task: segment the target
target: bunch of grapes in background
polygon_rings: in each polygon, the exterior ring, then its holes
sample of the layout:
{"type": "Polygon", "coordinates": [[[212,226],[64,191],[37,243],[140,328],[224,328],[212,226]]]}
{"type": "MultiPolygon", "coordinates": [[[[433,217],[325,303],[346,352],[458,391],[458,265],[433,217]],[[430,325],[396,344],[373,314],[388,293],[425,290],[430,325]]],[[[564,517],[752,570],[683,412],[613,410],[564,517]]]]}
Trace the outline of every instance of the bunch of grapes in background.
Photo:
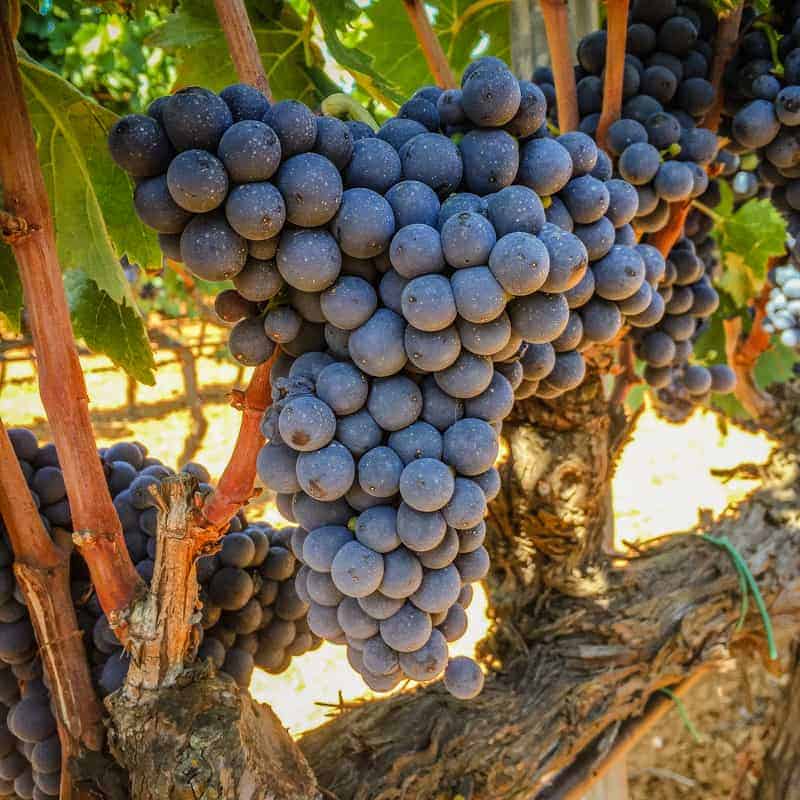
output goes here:
{"type": "MultiPolygon", "coordinates": [[[[717,24],[715,14],[702,3],[678,5],[671,0],[659,2],[638,2],[632,6],[629,18],[623,80],[623,104],[621,118],[607,131],[606,144],[617,174],[636,187],[640,199],[634,226],[639,233],[653,233],[664,227],[669,219],[669,203],[686,201],[703,193],[708,183],[706,169],[717,153],[717,139],[713,132],[701,126],[703,118],[713,105],[715,92],[709,79],[713,39],[717,24]]],[[[578,44],[576,74],[580,130],[595,137],[601,112],[607,41],[607,31],[599,30],[584,36],[578,44]]],[[[533,76],[548,96],[552,118],[557,118],[552,73],[548,68],[539,68],[533,76]]]]}
{"type": "MultiPolygon", "coordinates": [[[[255,666],[276,673],[288,668],[291,657],[319,647],[322,640],[311,633],[306,620],[308,605],[297,597],[293,584],[300,565],[289,545],[298,529],[291,526],[277,529],[264,523],[248,522],[242,512],[233,519],[217,554],[202,557],[198,563],[203,633],[197,657],[210,660],[246,690],[255,666]]],[[[0,701],[6,710],[0,733],[0,797],[42,798],[59,795],[60,749],[47,676],[43,669],[29,613],[13,572],[13,554],[0,519],[0,701]]],[[[109,488],[123,528],[125,544],[139,574],[148,584],[152,577],[155,556],[157,515],[152,489],[175,472],[147,454],[146,448],[138,442],[121,442],[99,451],[109,488]]],[[[84,561],[75,553],[70,563],[71,591],[96,687],[102,696],[121,688],[130,663],[99,605],[84,561]]],[[[63,477],[53,444],[40,446],[34,434],[26,429],[9,429],[9,436],[44,526],[53,539],[69,547],[73,525],[63,477]]],[[[210,492],[209,474],[200,464],[188,463],[182,470],[198,479],[198,492],[210,492]]]]}

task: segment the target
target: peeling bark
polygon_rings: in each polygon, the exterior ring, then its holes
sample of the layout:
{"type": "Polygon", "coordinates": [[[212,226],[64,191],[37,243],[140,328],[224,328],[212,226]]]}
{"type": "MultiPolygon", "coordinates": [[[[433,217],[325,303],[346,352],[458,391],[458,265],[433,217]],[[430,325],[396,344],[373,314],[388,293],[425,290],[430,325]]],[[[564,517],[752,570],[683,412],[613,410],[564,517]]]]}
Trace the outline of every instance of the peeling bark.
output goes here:
{"type": "Polygon", "coordinates": [[[602,548],[604,533],[611,513],[609,488],[612,475],[611,446],[611,422],[601,380],[597,372],[591,372],[581,387],[551,403],[533,400],[518,404],[504,425],[503,434],[508,444],[508,457],[500,468],[503,488],[490,507],[486,545],[492,556],[494,568],[490,581],[491,602],[498,610],[525,605],[539,594],[543,585],[569,593],[587,591],[586,577],[575,583],[576,570],[593,561],[602,548]]]}
{"type": "Polygon", "coordinates": [[[190,666],[196,651],[199,610],[196,558],[216,544],[198,534],[197,518],[201,515],[195,493],[197,482],[192,476],[180,475],[164,480],[155,495],[159,507],[154,572],[149,591],[133,604],[128,626],[131,662],[124,687],[105,700],[112,722],[108,741],[116,759],[129,771],[131,800],[192,800],[196,798],[242,800],[311,800],[318,796],[314,776],[294,742],[269,707],[258,705],[227,676],[216,673],[210,663],[190,666]]]}

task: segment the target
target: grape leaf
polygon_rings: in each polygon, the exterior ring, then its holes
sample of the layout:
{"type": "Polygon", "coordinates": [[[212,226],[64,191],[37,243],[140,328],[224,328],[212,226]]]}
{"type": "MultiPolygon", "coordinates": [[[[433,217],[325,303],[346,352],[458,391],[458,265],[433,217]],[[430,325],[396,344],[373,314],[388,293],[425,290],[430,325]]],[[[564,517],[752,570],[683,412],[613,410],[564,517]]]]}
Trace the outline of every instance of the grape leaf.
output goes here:
{"type": "Polygon", "coordinates": [[[694,360],[705,365],[720,364],[727,364],[726,349],[726,338],[722,322],[723,316],[717,312],[711,319],[708,326],[697,339],[694,346],[693,355],[694,360]]]}
{"type": "Polygon", "coordinates": [[[116,365],[122,368],[137,380],[147,385],[155,385],[155,362],[143,321],[137,310],[126,302],[117,303],[86,273],[80,270],[72,270],[65,274],[65,286],[70,307],[73,327],[76,337],[82,338],[90,350],[103,353],[116,365]]]}
{"type": "Polygon", "coordinates": [[[333,59],[352,74],[361,87],[369,94],[385,104],[397,105],[402,102],[402,97],[397,91],[397,87],[390,79],[373,68],[373,58],[357,46],[357,36],[352,35],[358,31],[357,21],[363,12],[352,0],[311,0],[311,4],[322,29],[326,45],[333,59]]]}
{"type": "Polygon", "coordinates": [[[777,336],[773,336],[769,350],[761,354],[753,372],[756,383],[761,389],[766,389],[773,383],[785,383],[794,377],[793,366],[798,360],[798,352],[783,344],[777,336]]]}
{"type": "Polygon", "coordinates": [[[19,333],[21,329],[21,316],[23,304],[22,288],[17,267],[11,248],[6,245],[0,243],[0,311],[6,318],[13,332],[19,333]]]}
{"type": "MultiPolygon", "coordinates": [[[[176,86],[200,85],[217,91],[238,80],[212,0],[181,0],[177,8],[147,39],[147,45],[161,48],[175,55],[177,64],[176,86]]],[[[268,0],[250,0],[247,5],[251,23],[270,84],[271,92],[276,99],[293,98],[315,106],[322,96],[308,70],[313,64],[306,65],[304,42],[305,33],[303,20],[289,4],[268,0]]]]}
{"type": "Polygon", "coordinates": [[[131,201],[133,185],[127,175],[114,164],[107,152],[107,134],[118,117],[78,91],[66,80],[26,57],[21,57],[19,63],[29,112],[36,137],[39,159],[47,189],[56,230],[59,259],[63,270],[81,269],[118,303],[126,297],[133,306],[129,287],[119,262],[122,255],[143,266],[159,265],[161,258],[155,234],[147,229],[132,212],[131,201]]]}
{"type": "Polygon", "coordinates": [[[765,280],[770,259],[781,255],[785,252],[786,222],[768,199],[751,199],[731,213],[727,213],[729,208],[725,197],[715,212],[715,225],[712,231],[720,250],[724,271],[719,284],[731,297],[737,306],[743,307],[761,288],[765,280]]]}
{"type": "MultiPolygon", "coordinates": [[[[510,2],[487,3],[483,0],[451,0],[447,2],[435,0],[425,4],[437,35],[454,74],[459,76],[470,60],[478,55],[491,54],[509,61],[510,57],[510,2]]],[[[389,75],[405,97],[424,84],[431,84],[433,80],[402,3],[395,0],[376,0],[364,7],[363,13],[369,23],[362,38],[358,42],[360,49],[372,58],[372,67],[380,74],[389,75]],[[391,45],[387,44],[386,31],[391,31],[391,45]]]]}

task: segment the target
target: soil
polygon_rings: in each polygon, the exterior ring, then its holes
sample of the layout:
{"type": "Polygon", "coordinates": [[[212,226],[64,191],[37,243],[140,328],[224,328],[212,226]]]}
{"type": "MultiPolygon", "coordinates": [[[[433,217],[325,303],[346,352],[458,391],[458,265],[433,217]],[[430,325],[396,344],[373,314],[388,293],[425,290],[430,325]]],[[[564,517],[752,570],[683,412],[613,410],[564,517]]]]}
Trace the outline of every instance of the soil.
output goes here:
{"type": "Polygon", "coordinates": [[[732,662],[719,673],[710,675],[690,691],[683,702],[686,714],[700,739],[696,740],[676,709],[671,710],[628,757],[629,800],[755,800],[765,750],[769,747],[773,704],[780,702],[787,675],[772,676],[761,664],[749,663],[743,667],[732,662]]]}

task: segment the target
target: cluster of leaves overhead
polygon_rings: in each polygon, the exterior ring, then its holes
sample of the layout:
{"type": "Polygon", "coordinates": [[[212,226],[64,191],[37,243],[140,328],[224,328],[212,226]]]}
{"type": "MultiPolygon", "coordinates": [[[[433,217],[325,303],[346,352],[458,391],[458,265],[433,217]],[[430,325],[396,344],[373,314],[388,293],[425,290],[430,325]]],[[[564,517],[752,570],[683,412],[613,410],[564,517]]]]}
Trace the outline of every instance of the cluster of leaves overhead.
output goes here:
{"type": "Polygon", "coordinates": [[[168,92],[175,79],[174,57],[145,43],[147,36],[163,23],[167,10],[146,9],[135,17],[82,3],[78,0],[58,0],[45,16],[24,5],[19,40],[25,52],[43,66],[61,75],[83,92],[95,98],[98,102],[120,114],[143,111],[153,99],[168,92]]]}
{"type": "MultiPolygon", "coordinates": [[[[419,44],[402,3],[395,0],[373,0],[357,3],[352,0],[309,0],[321,27],[326,48],[334,60],[349,72],[362,90],[388,107],[407,98],[419,87],[433,82],[419,44]]],[[[510,62],[510,0],[451,0],[447,2],[434,0],[424,4],[455,76],[459,76],[471,59],[483,54],[491,54],[510,62]]]]}
{"type": "MultiPolygon", "coordinates": [[[[379,113],[393,110],[421,86],[433,81],[401,0],[290,0],[247,0],[248,11],[274,95],[278,99],[293,97],[315,106],[326,95],[346,87],[360,99],[370,100],[379,113]],[[331,75],[344,86],[338,88],[331,75]]],[[[236,78],[230,61],[218,57],[225,47],[212,0],[182,0],[165,22],[148,37],[147,43],[176,56],[178,85],[196,84],[219,89],[236,78]]],[[[452,0],[446,3],[436,0],[425,5],[454,73],[458,76],[475,55],[488,53],[510,61],[509,0],[452,0]]]]}

